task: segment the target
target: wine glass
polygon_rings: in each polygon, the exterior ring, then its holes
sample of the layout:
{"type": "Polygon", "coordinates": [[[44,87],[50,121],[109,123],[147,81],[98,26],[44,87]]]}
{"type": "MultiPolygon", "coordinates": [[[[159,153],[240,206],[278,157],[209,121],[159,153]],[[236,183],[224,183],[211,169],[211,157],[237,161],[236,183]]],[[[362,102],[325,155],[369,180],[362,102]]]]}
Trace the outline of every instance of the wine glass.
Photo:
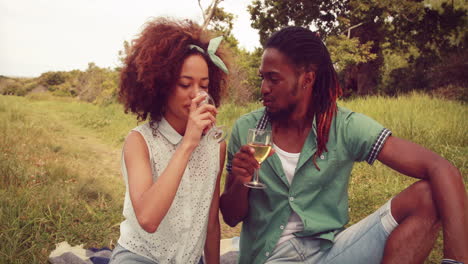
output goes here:
{"type": "MultiPolygon", "coordinates": [[[[226,126],[216,126],[214,123],[210,130],[204,135],[211,139],[215,140],[219,143],[223,141],[227,136],[227,131],[226,126]]],[[[199,106],[203,105],[204,104],[209,104],[215,106],[215,103],[213,99],[207,92],[203,91],[199,91],[197,95],[206,95],[205,99],[204,100],[200,102],[199,106]]]]}
{"type": "MultiPolygon", "coordinates": [[[[255,149],[254,157],[261,167],[261,164],[268,156],[272,147],[271,142],[271,137],[272,135],[270,130],[258,129],[249,129],[248,133],[247,144],[251,147],[255,149]]],[[[244,183],[244,185],[250,188],[261,189],[267,188],[265,184],[259,182],[259,169],[255,169],[254,174],[253,180],[250,182],[244,183]]]]}

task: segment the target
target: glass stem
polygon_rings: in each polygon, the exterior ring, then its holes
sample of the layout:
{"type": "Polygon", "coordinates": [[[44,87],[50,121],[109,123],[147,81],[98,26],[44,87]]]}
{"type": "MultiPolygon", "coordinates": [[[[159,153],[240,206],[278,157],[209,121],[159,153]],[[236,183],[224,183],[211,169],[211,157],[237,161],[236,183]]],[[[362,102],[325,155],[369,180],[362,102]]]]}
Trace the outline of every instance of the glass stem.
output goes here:
{"type": "MultiPolygon", "coordinates": [[[[255,169],[254,173],[254,177],[253,182],[258,183],[259,181],[259,168],[255,169]]],[[[259,164],[260,166],[260,163],[259,164]]]]}

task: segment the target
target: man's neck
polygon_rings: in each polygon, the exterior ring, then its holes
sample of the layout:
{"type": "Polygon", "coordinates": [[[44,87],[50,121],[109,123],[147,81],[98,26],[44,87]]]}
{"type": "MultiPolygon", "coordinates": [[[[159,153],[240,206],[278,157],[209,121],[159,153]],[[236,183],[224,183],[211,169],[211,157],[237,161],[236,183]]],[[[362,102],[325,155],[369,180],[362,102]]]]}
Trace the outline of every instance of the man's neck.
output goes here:
{"type": "Polygon", "coordinates": [[[300,132],[312,126],[313,117],[310,117],[304,116],[300,118],[295,117],[290,115],[290,116],[275,119],[271,121],[273,130],[277,130],[294,132],[295,131],[300,132]]]}
{"type": "Polygon", "coordinates": [[[290,115],[289,118],[279,118],[271,121],[272,128],[273,134],[273,142],[282,149],[288,152],[297,153],[301,151],[304,144],[310,132],[312,125],[313,117],[304,116],[299,119],[296,117],[290,115]]]}

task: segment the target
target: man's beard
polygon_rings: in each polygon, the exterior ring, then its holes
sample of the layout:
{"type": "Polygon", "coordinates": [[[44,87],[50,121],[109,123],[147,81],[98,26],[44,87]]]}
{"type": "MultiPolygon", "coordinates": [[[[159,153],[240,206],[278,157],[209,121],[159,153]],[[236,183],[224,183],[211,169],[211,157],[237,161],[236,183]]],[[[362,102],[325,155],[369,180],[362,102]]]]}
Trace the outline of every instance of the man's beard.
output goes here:
{"type": "Polygon", "coordinates": [[[267,107],[266,110],[271,121],[284,121],[288,119],[289,119],[295,108],[295,104],[289,104],[287,108],[283,109],[281,109],[275,112],[271,112],[267,107]]]}

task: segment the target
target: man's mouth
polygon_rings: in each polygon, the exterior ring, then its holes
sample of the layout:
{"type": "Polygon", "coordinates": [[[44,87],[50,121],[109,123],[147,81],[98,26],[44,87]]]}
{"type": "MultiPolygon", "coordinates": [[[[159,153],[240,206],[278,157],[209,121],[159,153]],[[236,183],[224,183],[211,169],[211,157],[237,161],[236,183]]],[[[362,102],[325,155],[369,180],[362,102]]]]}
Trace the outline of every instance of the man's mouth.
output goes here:
{"type": "Polygon", "coordinates": [[[263,98],[263,105],[267,107],[272,105],[273,101],[273,100],[270,99],[272,98],[263,98]]]}

